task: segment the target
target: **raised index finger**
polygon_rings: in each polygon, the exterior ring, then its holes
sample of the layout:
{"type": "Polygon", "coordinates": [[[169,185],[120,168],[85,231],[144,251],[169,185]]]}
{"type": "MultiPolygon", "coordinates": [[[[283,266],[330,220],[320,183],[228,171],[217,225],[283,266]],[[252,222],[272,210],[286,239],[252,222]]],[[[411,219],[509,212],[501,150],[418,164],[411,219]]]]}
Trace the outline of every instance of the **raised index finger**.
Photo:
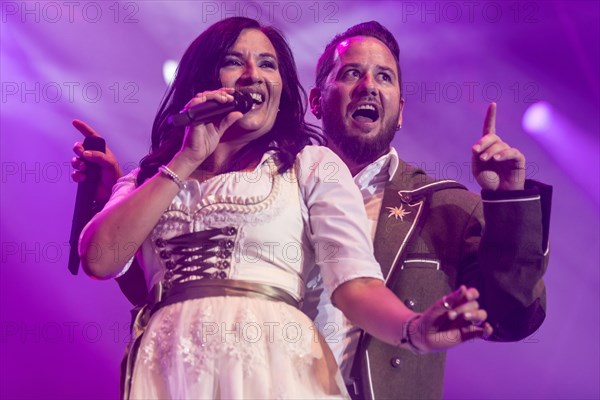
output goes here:
{"type": "Polygon", "coordinates": [[[484,122],[482,136],[489,134],[496,134],[496,103],[493,102],[489,104],[487,109],[486,116],[484,122]]]}
{"type": "Polygon", "coordinates": [[[83,134],[84,137],[100,137],[100,135],[92,128],[88,125],[82,121],[78,120],[74,120],[73,119],[72,124],[79,132],[83,134]]]}

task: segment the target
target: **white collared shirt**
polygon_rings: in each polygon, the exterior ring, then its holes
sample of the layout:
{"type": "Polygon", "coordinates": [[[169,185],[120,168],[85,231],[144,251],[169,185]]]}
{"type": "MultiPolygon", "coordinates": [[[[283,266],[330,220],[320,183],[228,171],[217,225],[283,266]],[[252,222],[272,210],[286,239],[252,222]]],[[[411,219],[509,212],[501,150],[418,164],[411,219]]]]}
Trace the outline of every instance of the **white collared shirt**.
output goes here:
{"type": "Polygon", "coordinates": [[[374,239],[377,224],[384,194],[385,186],[388,181],[392,179],[399,165],[399,160],[398,155],[395,149],[391,148],[389,152],[382,156],[372,163],[368,165],[362,170],[354,176],[354,181],[358,187],[363,198],[368,218],[371,224],[371,238],[374,239]]]}
{"type": "MultiPolygon", "coordinates": [[[[341,311],[333,306],[327,293],[322,287],[322,282],[318,276],[314,276],[308,284],[308,290],[306,294],[304,311],[313,318],[318,328],[331,349],[347,384],[351,384],[350,374],[354,356],[360,335],[360,329],[352,324],[341,311]],[[314,310],[310,309],[317,307],[316,316],[314,310]]],[[[370,226],[371,240],[374,238],[386,184],[394,176],[399,164],[398,154],[394,148],[390,148],[389,152],[382,156],[355,175],[354,180],[360,191],[363,198],[370,226]]]]}

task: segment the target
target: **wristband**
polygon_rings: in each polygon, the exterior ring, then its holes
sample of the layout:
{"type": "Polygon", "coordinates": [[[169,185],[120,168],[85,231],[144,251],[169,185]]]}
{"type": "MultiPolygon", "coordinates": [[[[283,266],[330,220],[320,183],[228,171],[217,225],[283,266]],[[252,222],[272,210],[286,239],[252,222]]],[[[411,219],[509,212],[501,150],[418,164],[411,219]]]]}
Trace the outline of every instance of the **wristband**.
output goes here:
{"type": "Polygon", "coordinates": [[[400,343],[403,344],[408,344],[412,351],[418,354],[424,354],[425,352],[418,348],[413,342],[411,336],[411,328],[414,322],[420,318],[421,318],[422,314],[417,314],[410,319],[404,324],[403,328],[402,337],[400,343]]]}

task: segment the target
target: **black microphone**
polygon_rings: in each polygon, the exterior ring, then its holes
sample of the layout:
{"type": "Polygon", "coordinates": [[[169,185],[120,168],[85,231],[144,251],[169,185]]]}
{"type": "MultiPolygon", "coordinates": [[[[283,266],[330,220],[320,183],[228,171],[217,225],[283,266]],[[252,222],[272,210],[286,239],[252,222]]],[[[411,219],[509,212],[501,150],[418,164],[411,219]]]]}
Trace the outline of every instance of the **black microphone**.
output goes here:
{"type": "Polygon", "coordinates": [[[178,114],[170,116],[167,121],[171,126],[178,127],[188,125],[194,123],[206,123],[221,118],[234,111],[239,111],[245,114],[251,109],[254,102],[250,94],[236,91],[232,94],[234,98],[233,102],[229,102],[224,104],[213,100],[209,100],[203,103],[194,106],[178,114]]]}
{"type": "MultiPolygon", "coordinates": [[[[70,246],[68,269],[73,275],[77,275],[80,262],[80,258],[78,252],[78,243],[80,234],[83,228],[95,214],[93,201],[97,185],[100,179],[101,167],[95,163],[86,162],[86,180],[78,184],[69,242],[70,246]]],[[[83,143],[84,150],[92,150],[106,152],[105,139],[98,137],[86,137],[83,143]]]]}

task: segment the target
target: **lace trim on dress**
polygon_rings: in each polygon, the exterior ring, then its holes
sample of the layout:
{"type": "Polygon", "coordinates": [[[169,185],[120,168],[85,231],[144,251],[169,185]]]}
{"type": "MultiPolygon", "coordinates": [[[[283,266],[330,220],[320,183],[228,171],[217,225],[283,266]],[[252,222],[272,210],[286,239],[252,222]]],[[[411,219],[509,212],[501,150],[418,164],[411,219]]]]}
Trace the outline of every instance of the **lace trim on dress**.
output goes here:
{"type": "Polygon", "coordinates": [[[227,226],[254,225],[265,223],[280,213],[285,202],[281,199],[283,176],[277,172],[275,163],[271,157],[267,161],[270,170],[271,186],[269,194],[263,198],[256,196],[249,197],[226,195],[221,196],[215,195],[207,196],[200,200],[193,209],[183,204],[178,205],[172,204],[162,216],[151,234],[151,238],[153,242],[167,232],[188,233],[213,228],[222,228],[227,226]]]}
{"type": "Polygon", "coordinates": [[[287,305],[276,306],[280,316],[276,322],[264,318],[255,312],[252,302],[244,303],[236,314],[233,320],[227,321],[221,320],[210,305],[205,304],[186,317],[182,316],[192,305],[185,302],[170,306],[162,310],[165,314],[161,316],[159,325],[145,334],[149,335],[143,342],[139,352],[140,361],[150,369],[164,376],[169,376],[173,373],[174,363],[180,360],[185,366],[189,379],[196,380],[201,374],[208,373],[215,375],[220,373],[218,360],[224,358],[238,360],[243,367],[244,377],[251,377],[255,371],[260,371],[267,367],[273,354],[286,354],[292,358],[298,367],[301,362],[308,368],[315,357],[320,358],[321,354],[312,354],[316,330],[308,329],[288,310],[287,305]],[[181,335],[175,335],[181,325],[181,319],[191,316],[189,328],[181,335]]]}

